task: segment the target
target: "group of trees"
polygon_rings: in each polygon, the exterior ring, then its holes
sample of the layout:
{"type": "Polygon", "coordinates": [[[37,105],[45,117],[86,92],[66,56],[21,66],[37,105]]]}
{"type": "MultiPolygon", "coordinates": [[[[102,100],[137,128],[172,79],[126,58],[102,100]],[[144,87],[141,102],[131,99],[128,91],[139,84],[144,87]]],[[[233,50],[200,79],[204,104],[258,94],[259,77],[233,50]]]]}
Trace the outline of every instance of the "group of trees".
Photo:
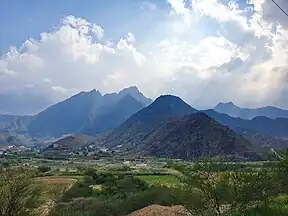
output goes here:
{"type": "Polygon", "coordinates": [[[4,169],[0,170],[0,216],[34,216],[38,215],[36,210],[41,204],[40,198],[41,192],[41,188],[34,184],[34,175],[30,171],[20,168],[15,169],[8,169],[4,170],[4,169]]]}
{"type": "Polygon", "coordinates": [[[279,172],[283,171],[287,173],[288,169],[284,170],[281,162],[277,167],[269,169],[261,169],[245,171],[246,170],[234,171],[215,172],[215,163],[203,163],[197,164],[192,168],[186,168],[183,173],[183,180],[185,188],[182,191],[182,203],[192,215],[207,215],[212,216],[233,215],[250,216],[255,215],[268,216],[273,215],[277,216],[288,215],[288,208],[282,203],[276,203],[276,198],[280,195],[285,193],[285,187],[287,186],[288,182],[279,178],[279,172]]]}
{"type": "MultiPolygon", "coordinates": [[[[183,205],[191,215],[204,216],[266,216],[270,215],[281,216],[288,215],[288,153],[285,153],[280,161],[261,168],[247,169],[242,166],[238,166],[231,169],[231,164],[218,162],[202,162],[196,163],[192,166],[178,165],[170,165],[179,171],[179,178],[183,181],[178,187],[150,186],[132,175],[119,174],[115,173],[100,173],[93,170],[88,170],[83,181],[75,183],[64,195],[62,198],[56,197],[60,202],[55,207],[50,215],[57,216],[113,216],[126,215],[138,209],[151,204],[172,205],[183,205]],[[90,185],[101,185],[101,189],[95,192],[90,185]]],[[[31,171],[19,168],[6,168],[1,170],[0,175],[0,216],[30,216],[37,215],[37,209],[42,205],[40,197],[42,191],[35,183],[35,177],[31,171]]],[[[42,172],[47,171],[47,169],[41,168],[42,172]]]]}

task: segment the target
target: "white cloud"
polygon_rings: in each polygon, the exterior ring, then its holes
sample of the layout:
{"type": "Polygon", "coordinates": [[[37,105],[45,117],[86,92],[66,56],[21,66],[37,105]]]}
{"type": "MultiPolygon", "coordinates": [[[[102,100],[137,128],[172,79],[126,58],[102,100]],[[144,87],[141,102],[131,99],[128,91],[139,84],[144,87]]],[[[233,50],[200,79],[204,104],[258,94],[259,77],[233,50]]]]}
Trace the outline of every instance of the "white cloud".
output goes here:
{"type": "Polygon", "coordinates": [[[168,2],[171,6],[173,10],[176,14],[184,14],[189,13],[189,9],[186,8],[185,5],[186,0],[168,0],[168,2]]]}
{"type": "MultiPolygon", "coordinates": [[[[250,0],[250,3],[254,5],[255,9],[258,11],[259,15],[258,16],[260,20],[261,18],[271,24],[277,22],[277,23],[287,27],[288,26],[288,22],[287,17],[271,0],[250,0]]],[[[285,0],[277,0],[276,2],[284,11],[288,12],[288,2],[285,0]]]]}
{"type": "MultiPolygon", "coordinates": [[[[195,13],[203,19],[208,18],[217,22],[219,26],[217,30],[218,37],[214,37],[208,36],[192,46],[184,40],[181,44],[188,44],[183,49],[176,51],[178,60],[182,56],[187,56],[192,57],[199,67],[202,65],[202,70],[198,71],[196,74],[206,73],[205,78],[210,78],[209,81],[198,80],[196,89],[192,92],[199,95],[199,97],[188,96],[187,100],[194,101],[195,104],[206,106],[211,106],[212,101],[232,101],[250,106],[258,106],[272,104],[276,101],[279,95],[287,86],[287,81],[283,81],[283,77],[287,76],[287,47],[287,36],[284,32],[285,27],[279,22],[276,33],[274,30],[275,25],[268,21],[263,14],[263,5],[268,5],[267,1],[258,1],[255,5],[253,16],[249,16],[248,9],[241,9],[232,1],[227,5],[215,0],[194,0],[192,3],[192,9],[189,10],[191,14],[195,13]],[[199,46],[197,54],[203,55],[203,60],[192,55],[192,50],[199,46]],[[190,53],[184,52],[181,51],[188,49],[190,53]],[[218,41],[226,42],[226,46],[218,41]],[[206,63],[208,70],[203,67],[206,63]]],[[[191,92],[191,88],[187,82],[187,85],[181,85],[184,92],[191,92]]],[[[172,82],[174,86],[182,80],[178,77],[175,81],[172,82]]],[[[190,74],[191,79],[195,78],[195,74],[190,74]]],[[[187,73],[185,80],[189,80],[187,73]]],[[[187,27],[187,32],[191,30],[187,27]]],[[[288,107],[288,101],[285,106],[288,107]]]]}
{"type": "Polygon", "coordinates": [[[126,38],[127,40],[127,42],[134,43],[136,40],[134,35],[130,32],[129,32],[126,38]]]}
{"type": "Polygon", "coordinates": [[[214,18],[221,22],[226,21],[232,20],[236,20],[243,24],[241,25],[245,28],[245,21],[246,21],[245,17],[241,16],[246,12],[244,11],[239,9],[235,3],[235,2],[231,1],[228,5],[224,5],[224,4],[216,0],[193,0],[192,3],[193,10],[203,16],[203,15],[208,16],[212,18],[214,18]]]}
{"type": "Polygon", "coordinates": [[[79,91],[95,88],[103,92],[112,92],[131,85],[137,85],[144,94],[153,98],[165,93],[171,93],[179,95],[196,107],[210,107],[221,101],[233,101],[241,105],[256,106],[275,104],[288,108],[288,102],[278,102],[287,96],[288,30],[280,14],[278,18],[267,12],[276,9],[265,0],[252,0],[251,5],[241,9],[233,0],[228,5],[215,0],[196,0],[192,1],[176,0],[167,0],[172,9],[167,15],[164,23],[154,24],[160,29],[157,33],[143,29],[141,33],[152,40],[142,44],[131,31],[117,40],[106,39],[104,30],[96,23],[91,23],[81,18],[69,16],[62,20],[58,29],[42,33],[39,40],[29,39],[19,48],[13,48],[0,59],[0,95],[9,95],[21,92],[22,98],[27,97],[37,90],[35,97],[45,99],[42,106],[61,100],[79,91]],[[272,23],[272,19],[277,22],[272,23]]]}
{"type": "MultiPolygon", "coordinates": [[[[183,19],[183,24],[182,22],[180,26],[186,26],[190,27],[195,21],[196,18],[186,6],[187,1],[185,0],[167,0],[169,4],[170,4],[172,9],[170,13],[170,14],[173,18],[176,15],[181,16],[183,19]]],[[[175,23],[174,24],[175,26],[175,23]]]]}
{"type": "Polygon", "coordinates": [[[104,33],[104,31],[101,26],[93,24],[91,28],[93,32],[97,35],[98,39],[101,39],[103,37],[104,33]]]}

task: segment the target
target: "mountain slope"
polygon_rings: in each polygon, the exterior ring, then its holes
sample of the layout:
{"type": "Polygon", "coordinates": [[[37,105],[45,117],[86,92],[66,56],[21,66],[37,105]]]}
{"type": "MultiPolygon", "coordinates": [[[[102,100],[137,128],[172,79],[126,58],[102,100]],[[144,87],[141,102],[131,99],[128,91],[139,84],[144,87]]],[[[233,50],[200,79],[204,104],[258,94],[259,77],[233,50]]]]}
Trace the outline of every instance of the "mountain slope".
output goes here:
{"type": "Polygon", "coordinates": [[[178,118],[173,118],[168,120],[155,130],[146,138],[141,146],[136,150],[143,154],[151,156],[174,158],[187,159],[214,157],[229,157],[234,160],[243,160],[247,159],[252,160],[258,160],[262,158],[256,153],[254,148],[250,142],[238,135],[229,128],[220,124],[210,117],[202,113],[198,113],[178,118]]]}
{"type": "Polygon", "coordinates": [[[149,98],[146,98],[139,90],[136,86],[130,86],[132,87],[125,88],[118,93],[119,96],[121,97],[126,95],[129,94],[135,99],[142,104],[144,104],[146,106],[150,105],[153,101],[149,98]]]}
{"type": "Polygon", "coordinates": [[[82,92],[67,99],[61,102],[50,107],[37,115],[33,121],[29,124],[28,128],[30,136],[40,136],[55,137],[76,132],[80,130],[84,126],[88,120],[90,115],[93,115],[96,110],[101,106],[102,102],[102,96],[100,92],[93,91],[89,92],[82,92]]]}
{"type": "Polygon", "coordinates": [[[133,115],[126,121],[112,132],[105,140],[102,144],[106,146],[114,147],[125,144],[127,148],[132,148],[142,142],[145,138],[150,133],[163,122],[168,119],[172,117],[182,116],[193,113],[198,112],[178,97],[170,95],[165,95],[159,97],[151,104],[133,115]]]}
{"type": "Polygon", "coordinates": [[[11,128],[8,130],[14,130],[16,131],[21,128],[26,127],[32,118],[32,116],[27,116],[9,115],[4,115],[0,114],[0,131],[4,131],[8,129],[6,128],[11,128]]]}
{"type": "Polygon", "coordinates": [[[12,121],[16,119],[15,118],[19,117],[20,116],[12,115],[6,115],[0,114],[0,123],[7,123],[12,121]]]}
{"type": "Polygon", "coordinates": [[[108,131],[113,129],[117,127],[124,122],[133,114],[144,108],[144,104],[138,101],[128,93],[116,103],[106,109],[106,113],[103,114],[94,119],[92,123],[88,125],[83,129],[83,133],[91,135],[95,135],[104,131],[108,131]]]}
{"type": "Polygon", "coordinates": [[[100,92],[95,90],[88,92],[82,92],[48,108],[37,115],[35,117],[28,126],[29,135],[33,137],[60,137],[63,135],[75,133],[82,133],[95,134],[113,129],[122,123],[133,114],[145,106],[150,100],[143,96],[135,86],[130,88],[124,89],[118,93],[107,94],[102,96],[100,92]]]}
{"type": "Polygon", "coordinates": [[[15,117],[12,121],[5,123],[3,128],[1,129],[4,131],[9,131],[10,133],[17,134],[25,134],[27,137],[28,133],[27,135],[28,130],[27,127],[34,118],[33,116],[17,116],[19,117],[15,117]]]}
{"type": "Polygon", "coordinates": [[[1,132],[0,133],[0,146],[8,146],[13,145],[17,146],[28,145],[30,141],[29,138],[24,135],[11,134],[11,133],[7,131],[3,131],[1,132]]]}
{"type": "Polygon", "coordinates": [[[227,103],[220,103],[213,109],[216,111],[220,113],[224,113],[229,115],[233,117],[239,117],[245,119],[252,119],[259,116],[264,116],[271,119],[282,118],[288,118],[288,110],[285,110],[270,106],[260,108],[252,109],[245,108],[241,108],[237,106],[231,102],[227,103]]]}
{"type": "Polygon", "coordinates": [[[240,128],[234,130],[241,135],[247,139],[252,143],[256,145],[264,148],[268,148],[279,149],[279,150],[288,148],[288,139],[286,138],[277,137],[273,136],[263,135],[259,133],[252,131],[248,129],[240,128]]]}

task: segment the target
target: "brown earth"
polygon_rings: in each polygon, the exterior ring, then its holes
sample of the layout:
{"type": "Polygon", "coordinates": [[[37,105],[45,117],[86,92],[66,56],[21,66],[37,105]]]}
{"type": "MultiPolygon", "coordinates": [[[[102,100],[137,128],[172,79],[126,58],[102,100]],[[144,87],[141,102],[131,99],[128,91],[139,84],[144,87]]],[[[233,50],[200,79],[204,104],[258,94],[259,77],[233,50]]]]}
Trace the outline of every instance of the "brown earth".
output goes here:
{"type": "Polygon", "coordinates": [[[179,205],[170,207],[158,205],[151,205],[136,211],[130,214],[129,216],[188,216],[190,215],[184,207],[179,205]]]}

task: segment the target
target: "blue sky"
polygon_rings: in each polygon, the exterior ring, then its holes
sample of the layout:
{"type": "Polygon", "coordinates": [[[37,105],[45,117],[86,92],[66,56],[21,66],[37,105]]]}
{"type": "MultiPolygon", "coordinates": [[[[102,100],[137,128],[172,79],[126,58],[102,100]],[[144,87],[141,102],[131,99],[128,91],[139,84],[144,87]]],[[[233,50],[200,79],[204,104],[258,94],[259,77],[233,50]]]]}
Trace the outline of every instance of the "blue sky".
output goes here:
{"type": "MultiPolygon", "coordinates": [[[[13,0],[0,0],[0,102],[0,113],[33,114],[80,91],[88,91],[95,87],[103,93],[114,92],[135,84],[145,95],[154,99],[161,94],[176,94],[196,108],[210,108],[219,102],[231,101],[241,106],[252,107],[271,105],[288,108],[288,73],[288,24],[287,17],[269,0],[118,0],[55,0],[45,1],[27,0],[23,1],[13,0]]],[[[284,0],[278,0],[278,3],[288,10],[288,3],[284,0]]]]}
{"type": "MultiPolygon", "coordinates": [[[[20,46],[23,42],[29,38],[39,38],[40,33],[51,30],[54,27],[59,25],[59,20],[69,15],[83,18],[90,22],[99,24],[105,29],[107,38],[114,40],[119,38],[128,32],[132,32],[141,42],[141,39],[145,40],[145,34],[140,30],[151,28],[165,20],[170,7],[166,0],[155,0],[150,2],[143,0],[71,0],[52,0],[48,1],[28,0],[23,1],[13,0],[0,0],[0,19],[1,33],[0,50],[2,53],[7,51],[10,46],[20,46]],[[148,11],[144,4],[148,2],[157,6],[157,11],[148,11]]],[[[236,0],[237,4],[242,8],[247,7],[246,0],[236,0]]],[[[223,3],[228,4],[230,0],[224,0],[223,3]]],[[[190,1],[186,1],[186,5],[192,4],[190,1]]]]}
{"type": "Polygon", "coordinates": [[[29,0],[25,1],[11,0],[0,0],[0,22],[1,30],[0,34],[1,38],[0,44],[2,53],[8,50],[9,46],[20,46],[23,42],[29,38],[39,38],[39,34],[59,25],[59,20],[69,15],[83,18],[90,22],[99,24],[105,29],[107,34],[106,37],[112,40],[117,39],[128,32],[134,32],[135,36],[141,40],[142,34],[140,33],[143,28],[149,28],[157,19],[157,22],[164,18],[164,13],[159,13],[160,10],[168,10],[168,4],[166,1],[162,0],[153,1],[153,4],[157,5],[158,11],[154,13],[150,11],[148,15],[146,8],[143,8],[143,1],[139,0],[96,0],[71,0],[53,0],[47,1],[29,0]]]}

